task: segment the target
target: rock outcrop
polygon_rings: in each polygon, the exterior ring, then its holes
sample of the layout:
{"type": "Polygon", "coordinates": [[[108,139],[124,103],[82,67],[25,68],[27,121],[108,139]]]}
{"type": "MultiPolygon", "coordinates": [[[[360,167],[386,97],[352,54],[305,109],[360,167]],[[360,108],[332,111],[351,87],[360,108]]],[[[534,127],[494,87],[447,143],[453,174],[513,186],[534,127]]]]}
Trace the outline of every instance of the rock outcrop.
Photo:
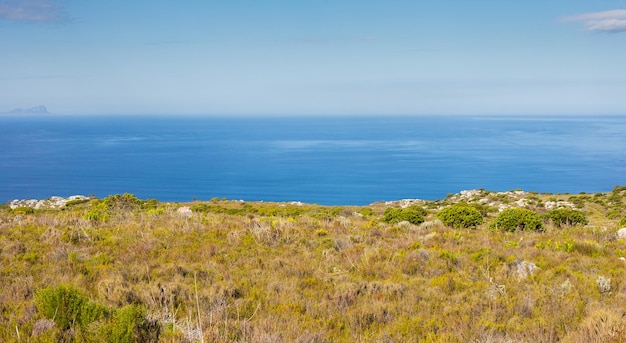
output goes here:
{"type": "Polygon", "coordinates": [[[89,197],[81,195],[74,195],[66,198],[55,196],[48,199],[43,200],[31,199],[26,199],[18,200],[18,199],[11,201],[9,205],[11,209],[22,207],[27,207],[35,209],[59,209],[65,206],[68,202],[73,201],[86,201],[90,199],[89,197]]]}

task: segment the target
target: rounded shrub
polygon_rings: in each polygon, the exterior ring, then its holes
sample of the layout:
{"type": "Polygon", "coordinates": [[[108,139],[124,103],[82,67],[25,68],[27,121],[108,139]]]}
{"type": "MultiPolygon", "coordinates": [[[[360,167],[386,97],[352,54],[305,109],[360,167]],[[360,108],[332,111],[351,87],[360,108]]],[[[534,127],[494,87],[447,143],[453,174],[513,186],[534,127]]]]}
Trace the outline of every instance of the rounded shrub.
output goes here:
{"type": "Polygon", "coordinates": [[[427,211],[421,207],[417,206],[410,206],[406,208],[387,208],[384,212],[382,221],[389,223],[396,223],[404,221],[407,221],[413,224],[418,225],[424,222],[427,211]]]}
{"type": "Polygon", "coordinates": [[[133,194],[127,193],[119,194],[111,195],[102,199],[102,201],[109,209],[120,210],[132,210],[136,209],[140,207],[143,202],[133,194]]]}
{"type": "Polygon", "coordinates": [[[542,231],[543,227],[541,217],[535,212],[527,209],[519,208],[511,208],[500,212],[496,219],[490,224],[490,229],[510,231],[523,230],[531,230],[542,231]]]}
{"type": "Polygon", "coordinates": [[[566,226],[581,225],[585,225],[589,222],[583,212],[576,210],[564,208],[560,208],[558,209],[551,210],[542,215],[543,219],[550,222],[557,227],[566,226]]]}
{"type": "Polygon", "coordinates": [[[481,211],[467,204],[456,204],[445,208],[437,214],[437,218],[441,220],[444,225],[456,228],[474,228],[483,223],[483,217],[481,211]]]}
{"type": "Polygon", "coordinates": [[[37,309],[47,319],[53,320],[62,331],[66,331],[73,327],[77,327],[83,329],[93,322],[101,318],[108,313],[105,307],[91,301],[77,289],[70,285],[60,285],[55,287],[49,287],[41,289],[35,293],[34,298],[37,309]]]}

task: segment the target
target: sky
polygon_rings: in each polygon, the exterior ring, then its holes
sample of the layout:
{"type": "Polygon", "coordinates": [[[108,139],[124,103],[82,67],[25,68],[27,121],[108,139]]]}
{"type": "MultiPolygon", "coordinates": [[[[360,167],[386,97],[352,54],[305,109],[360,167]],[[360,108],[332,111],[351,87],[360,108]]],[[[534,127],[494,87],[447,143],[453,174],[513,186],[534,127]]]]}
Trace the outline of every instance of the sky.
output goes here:
{"type": "Polygon", "coordinates": [[[0,0],[0,112],[43,105],[51,112],[65,114],[322,115],[429,115],[446,114],[495,115],[626,114],[626,1],[597,0],[456,1],[376,0],[190,0],[182,2],[151,0],[0,0]]]}

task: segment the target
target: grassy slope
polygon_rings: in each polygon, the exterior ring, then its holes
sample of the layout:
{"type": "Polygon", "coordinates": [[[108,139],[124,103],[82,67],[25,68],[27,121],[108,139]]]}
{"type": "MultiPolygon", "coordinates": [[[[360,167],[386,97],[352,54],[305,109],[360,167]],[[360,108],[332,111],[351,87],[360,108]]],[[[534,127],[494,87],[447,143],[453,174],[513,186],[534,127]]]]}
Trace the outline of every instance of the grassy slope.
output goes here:
{"type": "Polygon", "coordinates": [[[327,207],[312,205],[237,202],[222,200],[190,204],[196,210],[190,218],[175,212],[183,204],[153,203],[148,206],[129,204],[93,214],[99,202],[76,204],[61,211],[38,211],[24,215],[5,207],[0,210],[0,342],[53,340],[59,328],[41,329],[43,318],[32,301],[36,291],[50,285],[71,284],[93,300],[115,309],[134,302],[146,306],[149,317],[161,323],[160,341],[166,341],[247,342],[404,342],[409,341],[474,342],[626,342],[626,285],[623,280],[626,263],[618,258],[626,255],[626,242],[615,239],[619,220],[626,215],[626,190],[618,188],[612,193],[589,195],[562,195],[477,192],[463,197],[458,194],[437,202],[419,202],[430,212],[424,225],[387,224],[380,220],[385,207],[400,205],[379,203],[364,207],[327,207]],[[490,212],[483,225],[474,230],[448,228],[433,220],[442,207],[460,201],[480,202],[492,206],[517,206],[521,198],[528,208],[544,213],[546,204],[560,200],[576,204],[591,222],[585,227],[555,228],[547,224],[545,232],[496,232],[486,229],[498,212],[490,212]],[[601,292],[597,283],[599,277],[611,279],[610,292],[601,292]],[[539,268],[529,275],[524,275],[530,262],[539,268]]]}

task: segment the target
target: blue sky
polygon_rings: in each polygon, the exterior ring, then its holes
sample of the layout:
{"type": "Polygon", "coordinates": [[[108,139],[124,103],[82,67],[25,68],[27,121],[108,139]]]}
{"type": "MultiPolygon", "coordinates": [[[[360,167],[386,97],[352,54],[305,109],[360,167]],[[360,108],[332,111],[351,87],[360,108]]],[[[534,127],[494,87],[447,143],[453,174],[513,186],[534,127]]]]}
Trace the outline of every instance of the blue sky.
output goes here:
{"type": "Polygon", "coordinates": [[[626,114],[626,1],[537,0],[519,1],[297,0],[149,1],[89,0],[0,0],[0,112],[45,104],[50,112],[68,114],[190,114],[245,115],[440,114],[547,114],[626,114]]]}

